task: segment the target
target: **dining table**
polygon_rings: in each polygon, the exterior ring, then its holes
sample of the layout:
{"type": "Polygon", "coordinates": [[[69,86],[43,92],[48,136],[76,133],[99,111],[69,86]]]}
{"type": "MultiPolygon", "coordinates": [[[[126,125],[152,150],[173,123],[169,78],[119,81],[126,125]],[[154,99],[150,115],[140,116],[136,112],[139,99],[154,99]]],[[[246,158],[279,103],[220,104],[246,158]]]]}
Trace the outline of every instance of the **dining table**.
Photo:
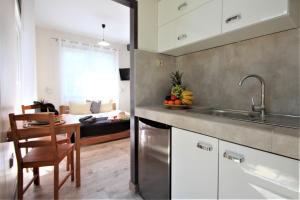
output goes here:
{"type": "MultiPolygon", "coordinates": [[[[75,144],[75,175],[76,187],[80,187],[81,183],[81,179],[80,154],[80,124],[79,119],[71,115],[62,115],[62,119],[61,123],[57,123],[54,128],[57,135],[65,134],[69,139],[73,134],[75,137],[75,144]]],[[[11,131],[8,131],[7,136],[8,141],[12,141],[11,131]]],[[[39,126],[37,125],[30,125],[33,126],[39,126]]]]}

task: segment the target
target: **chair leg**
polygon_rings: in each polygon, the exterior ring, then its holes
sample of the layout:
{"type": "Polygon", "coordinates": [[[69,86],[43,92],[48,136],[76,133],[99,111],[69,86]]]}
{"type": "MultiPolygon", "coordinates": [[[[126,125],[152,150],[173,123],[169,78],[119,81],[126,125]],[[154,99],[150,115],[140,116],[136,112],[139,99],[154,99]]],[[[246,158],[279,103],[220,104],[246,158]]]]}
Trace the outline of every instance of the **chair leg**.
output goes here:
{"type": "Polygon", "coordinates": [[[18,169],[18,180],[17,184],[18,188],[18,199],[21,200],[23,199],[23,169],[18,169]]]}
{"type": "MultiPolygon", "coordinates": [[[[29,150],[27,146],[25,149],[25,153],[28,154],[29,150]]],[[[27,167],[26,170],[27,174],[29,171],[29,169],[27,167]]],[[[25,139],[26,143],[28,140],[29,139],[25,139]]]]}
{"type": "Polygon", "coordinates": [[[66,171],[67,171],[71,170],[69,168],[70,163],[70,159],[69,155],[67,155],[66,166],[66,171]]]}
{"type": "Polygon", "coordinates": [[[59,168],[58,164],[55,164],[54,167],[54,199],[57,200],[59,196],[58,192],[59,190],[59,168]]]}
{"type": "Polygon", "coordinates": [[[35,168],[33,168],[33,175],[36,176],[37,176],[34,181],[34,184],[38,186],[39,184],[40,186],[40,179],[39,172],[39,168],[37,167],[35,168]]]}
{"type": "Polygon", "coordinates": [[[74,152],[72,149],[70,158],[71,170],[71,180],[73,183],[74,179],[74,152]]]}

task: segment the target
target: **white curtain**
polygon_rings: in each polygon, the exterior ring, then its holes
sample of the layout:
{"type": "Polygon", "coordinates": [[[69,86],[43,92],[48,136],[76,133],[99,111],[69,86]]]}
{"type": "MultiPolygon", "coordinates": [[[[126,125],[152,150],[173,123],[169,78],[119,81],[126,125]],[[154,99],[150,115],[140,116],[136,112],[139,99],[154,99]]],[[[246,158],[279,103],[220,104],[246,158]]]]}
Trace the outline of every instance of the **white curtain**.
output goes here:
{"type": "Polygon", "coordinates": [[[119,98],[118,95],[118,52],[115,50],[107,49],[103,49],[99,47],[64,41],[60,41],[60,86],[61,91],[60,92],[61,100],[63,104],[73,101],[100,100],[105,101],[112,100],[117,103],[119,98]]]}

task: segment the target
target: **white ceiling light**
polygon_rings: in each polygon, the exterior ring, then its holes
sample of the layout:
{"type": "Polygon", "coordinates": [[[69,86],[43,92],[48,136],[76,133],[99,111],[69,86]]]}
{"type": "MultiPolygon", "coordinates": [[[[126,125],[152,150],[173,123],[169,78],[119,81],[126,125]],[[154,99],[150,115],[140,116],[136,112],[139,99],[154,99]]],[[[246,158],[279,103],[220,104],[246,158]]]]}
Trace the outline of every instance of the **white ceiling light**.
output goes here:
{"type": "Polygon", "coordinates": [[[102,31],[103,29],[102,39],[99,43],[98,41],[98,45],[105,47],[109,46],[111,44],[109,43],[108,42],[104,40],[104,30],[106,25],[104,24],[102,24],[102,31]]]}

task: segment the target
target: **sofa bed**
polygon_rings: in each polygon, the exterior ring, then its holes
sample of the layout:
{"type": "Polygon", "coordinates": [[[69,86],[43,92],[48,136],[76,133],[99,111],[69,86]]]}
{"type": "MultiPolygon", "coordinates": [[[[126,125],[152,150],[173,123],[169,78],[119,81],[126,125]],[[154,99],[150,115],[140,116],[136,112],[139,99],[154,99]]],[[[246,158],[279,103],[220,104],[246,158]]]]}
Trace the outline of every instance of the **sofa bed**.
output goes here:
{"type": "Polygon", "coordinates": [[[71,103],[68,105],[61,105],[59,109],[60,113],[64,117],[69,117],[77,118],[79,122],[81,121],[80,132],[82,145],[87,145],[106,142],[129,137],[130,135],[130,126],[129,113],[124,112],[116,109],[116,104],[111,101],[106,103],[97,102],[93,101],[88,101],[84,103],[71,103]],[[87,116],[94,120],[91,120],[86,122],[80,119],[87,117],[87,116]]]}

